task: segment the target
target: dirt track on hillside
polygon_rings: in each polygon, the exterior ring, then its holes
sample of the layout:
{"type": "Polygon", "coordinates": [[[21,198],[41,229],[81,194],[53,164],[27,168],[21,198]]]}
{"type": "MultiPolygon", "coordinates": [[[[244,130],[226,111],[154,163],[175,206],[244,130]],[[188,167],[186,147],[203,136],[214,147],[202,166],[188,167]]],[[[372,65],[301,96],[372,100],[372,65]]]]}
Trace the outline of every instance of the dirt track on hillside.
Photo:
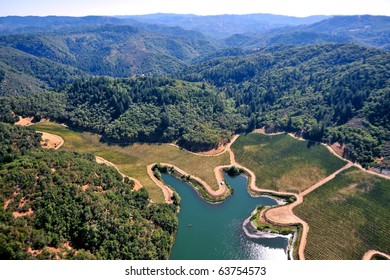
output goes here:
{"type": "Polygon", "coordinates": [[[367,251],[364,255],[362,259],[365,260],[371,260],[374,255],[379,255],[386,258],[390,260],[390,255],[376,250],[371,250],[367,251]]]}
{"type": "MultiPolygon", "coordinates": [[[[346,165],[318,182],[299,194],[295,194],[286,192],[278,192],[256,187],[256,176],[252,171],[236,162],[231,146],[240,135],[236,135],[232,139],[230,143],[226,145],[223,151],[213,155],[207,155],[196,153],[192,153],[201,156],[217,156],[228,151],[230,158],[230,165],[219,166],[215,167],[214,172],[219,186],[218,190],[213,190],[206,182],[199,178],[190,174],[175,166],[167,163],[161,163],[159,164],[174,168],[178,173],[185,176],[189,176],[199,182],[203,186],[210,196],[217,198],[223,196],[227,190],[226,185],[221,183],[224,179],[222,169],[234,166],[244,169],[250,178],[249,187],[251,191],[258,192],[264,192],[279,195],[296,197],[296,201],[290,204],[285,205],[268,209],[264,214],[265,221],[281,226],[295,224],[301,224],[303,228],[302,235],[298,251],[299,259],[305,259],[304,250],[306,245],[307,235],[309,231],[309,225],[303,220],[296,216],[293,212],[294,207],[302,203],[306,195],[333,179],[336,175],[352,166],[359,166],[341,157],[330,147],[325,145],[332,153],[345,161],[346,165]]],[[[172,203],[173,190],[155,177],[151,168],[156,164],[154,163],[147,166],[147,172],[150,177],[162,191],[166,202],[172,203]]],[[[44,136],[58,144],[53,148],[57,149],[63,145],[63,139],[59,136],[47,133],[44,136]],[[60,143],[58,137],[62,140],[60,143]]],[[[371,259],[373,255],[378,254],[390,258],[387,254],[377,251],[369,250],[363,257],[363,259],[371,259]]],[[[116,165],[100,157],[96,157],[97,162],[106,164],[115,168],[120,172],[116,165]]],[[[139,189],[143,186],[137,179],[129,177],[125,174],[121,173],[135,182],[135,189],[139,189]]],[[[390,180],[390,178],[377,173],[368,171],[360,167],[364,171],[390,180]]],[[[296,138],[293,134],[292,137],[296,138]]]]}
{"type": "Polygon", "coordinates": [[[139,180],[136,179],[128,176],[120,172],[119,168],[113,163],[101,157],[97,156],[95,156],[96,162],[101,163],[99,164],[104,164],[108,166],[113,167],[121,174],[123,178],[126,177],[133,181],[134,182],[134,186],[133,190],[138,190],[142,188],[143,187],[139,180]]]}
{"type": "MultiPolygon", "coordinates": [[[[389,177],[381,174],[366,170],[359,165],[352,162],[343,158],[334,151],[330,146],[320,143],[323,145],[333,154],[347,163],[347,164],[333,173],[327,177],[321,180],[304,191],[300,194],[286,193],[289,195],[293,195],[296,197],[296,201],[290,204],[278,207],[271,208],[264,212],[264,217],[268,223],[277,225],[281,226],[285,225],[302,224],[302,235],[298,251],[299,259],[305,260],[304,251],[307,241],[307,237],[309,230],[309,226],[306,221],[303,220],[294,214],[293,211],[294,207],[295,207],[303,202],[305,196],[326,183],[333,179],[336,175],[345,170],[351,168],[349,167],[355,166],[362,170],[366,172],[386,179],[390,179],[389,177]]],[[[255,186],[256,176],[252,173],[250,173],[253,177],[251,181],[251,188],[255,186]]],[[[289,133],[291,137],[304,141],[304,139],[295,136],[289,133]]],[[[368,251],[365,255],[367,258],[366,254],[372,257],[372,252],[378,252],[376,251],[368,251]]],[[[271,191],[271,193],[278,194],[283,194],[283,193],[271,191]]],[[[258,189],[261,191],[268,191],[264,190],[258,189]]],[[[380,253],[383,255],[387,256],[386,254],[380,253]]],[[[262,131],[258,132],[262,134],[262,131]]]]}

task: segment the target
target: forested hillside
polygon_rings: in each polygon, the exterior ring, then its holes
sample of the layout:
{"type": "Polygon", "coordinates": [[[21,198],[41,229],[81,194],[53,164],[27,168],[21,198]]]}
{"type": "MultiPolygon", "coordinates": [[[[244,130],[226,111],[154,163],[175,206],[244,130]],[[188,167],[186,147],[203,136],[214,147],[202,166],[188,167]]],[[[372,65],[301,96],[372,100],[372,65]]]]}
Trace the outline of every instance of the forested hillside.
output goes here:
{"type": "MultiPolygon", "coordinates": [[[[90,74],[99,75],[106,75],[118,77],[130,77],[134,75],[163,75],[173,73],[183,68],[189,60],[199,55],[216,50],[202,34],[192,31],[187,31],[179,28],[163,27],[138,27],[127,25],[105,25],[97,27],[89,28],[82,27],[78,30],[63,32],[55,32],[43,34],[21,34],[0,36],[0,48],[9,48],[1,51],[7,54],[15,49],[38,58],[45,58],[53,62],[75,67],[90,74]]],[[[9,64],[14,65],[9,60],[9,64]]]]}
{"type": "Polygon", "coordinates": [[[93,155],[39,149],[40,135],[31,130],[0,123],[0,248],[0,259],[168,259],[177,225],[176,206],[166,204],[150,204],[146,190],[132,191],[133,182],[127,179],[122,182],[122,177],[115,169],[95,163],[93,155]]]}
{"type": "Polygon", "coordinates": [[[390,36],[389,32],[390,26],[390,18],[385,16],[358,15],[356,16],[337,16],[305,26],[299,26],[291,28],[298,31],[312,32],[334,36],[341,38],[344,38],[350,42],[359,43],[368,46],[374,46],[383,49],[390,50],[390,36]]]}
{"type": "Polygon", "coordinates": [[[150,24],[161,24],[171,26],[178,26],[185,29],[199,31],[207,36],[216,39],[221,39],[236,34],[250,33],[249,34],[263,33],[273,29],[282,27],[304,25],[314,23],[328,18],[328,16],[321,16],[297,17],[266,14],[231,15],[213,15],[207,16],[168,14],[153,14],[151,15],[146,15],[121,17],[126,20],[131,19],[150,24]]]}
{"type": "Polygon", "coordinates": [[[325,44],[303,47],[276,47],[258,54],[227,58],[218,58],[187,69],[178,77],[191,81],[207,82],[213,84],[226,91],[228,96],[233,98],[240,113],[250,118],[249,129],[266,126],[282,130],[297,132],[310,139],[332,143],[337,141],[347,144],[344,153],[346,157],[364,164],[373,164],[375,158],[386,156],[383,152],[390,139],[388,123],[389,117],[389,107],[390,54],[385,51],[367,48],[352,44],[325,44]]]}
{"type": "Polygon", "coordinates": [[[311,140],[336,145],[343,156],[368,168],[390,169],[390,17],[361,16],[296,18],[270,15],[219,16],[201,17],[190,15],[173,15],[160,14],[138,17],[12,17],[0,18],[0,259],[168,259],[177,227],[176,205],[151,203],[146,189],[133,191],[133,181],[124,178],[114,169],[96,163],[93,155],[40,149],[40,135],[30,129],[13,126],[20,116],[34,117],[34,122],[44,118],[66,124],[72,129],[97,133],[102,141],[120,145],[130,145],[135,142],[174,143],[191,151],[206,151],[227,143],[235,133],[246,133],[265,126],[266,131],[287,131],[311,140]]]}
{"type": "Polygon", "coordinates": [[[234,131],[245,128],[246,120],[236,112],[232,100],[228,100],[224,94],[219,92],[213,87],[200,83],[191,83],[165,78],[110,79],[104,78],[97,78],[85,81],[78,81],[65,89],[67,98],[66,119],[71,126],[93,131],[100,133],[109,140],[117,142],[176,142],[180,145],[192,150],[204,150],[215,148],[220,144],[228,142],[234,131]]]}
{"type": "Polygon", "coordinates": [[[3,104],[3,116],[12,120],[12,111],[18,115],[35,116],[37,121],[43,116],[66,123],[71,127],[101,134],[107,141],[119,143],[148,142],[175,142],[181,146],[194,151],[209,150],[229,141],[235,131],[245,131],[247,119],[236,111],[234,101],[228,98],[214,87],[203,83],[193,83],[167,78],[151,78],[143,77],[127,79],[101,77],[76,80],[73,84],[65,86],[59,92],[43,92],[26,96],[9,96],[0,98],[0,104],[3,104]]]}
{"type": "Polygon", "coordinates": [[[389,34],[390,25],[390,21],[389,17],[383,16],[360,15],[358,16],[336,16],[309,24],[303,24],[296,26],[288,26],[281,28],[275,28],[259,34],[246,33],[242,34],[234,34],[222,40],[222,43],[229,47],[238,46],[247,49],[257,49],[281,44],[288,45],[306,45],[322,43],[343,43],[350,42],[383,49],[390,50],[390,38],[389,34]]]}
{"type": "Polygon", "coordinates": [[[0,71],[3,72],[3,77],[0,76],[0,88],[1,92],[0,95],[23,95],[42,90],[43,89],[56,88],[61,85],[72,82],[76,79],[86,75],[86,73],[76,68],[52,61],[51,59],[37,57],[22,51],[9,47],[0,47],[0,71]]]}
{"type": "Polygon", "coordinates": [[[68,16],[48,16],[44,17],[36,16],[8,16],[6,17],[0,17],[0,32],[5,35],[14,34],[45,34],[55,32],[59,32],[63,33],[80,30],[80,28],[91,28],[103,26],[108,24],[113,25],[130,25],[138,23],[133,20],[127,20],[125,21],[115,17],[99,16],[74,17],[68,16]]]}
{"type": "MultiPolygon", "coordinates": [[[[95,17],[79,18],[2,18],[4,35],[0,37],[0,88],[1,120],[12,122],[16,115],[47,117],[67,123],[72,127],[102,134],[107,141],[121,143],[142,142],[174,142],[193,151],[205,150],[227,142],[233,133],[247,131],[262,126],[295,132],[309,139],[331,143],[339,142],[345,156],[364,165],[389,168],[389,72],[389,53],[378,48],[387,49],[389,24],[388,17],[363,16],[332,17],[318,22],[314,19],[307,19],[307,25],[296,26],[295,19],[277,18],[271,19],[291,26],[269,31],[265,34],[241,33],[222,40],[208,38],[198,32],[155,24],[164,18],[186,25],[188,17],[156,15],[142,18],[116,18],[95,17]],[[107,75],[126,79],[99,78],[92,75],[107,75]],[[58,25],[43,32],[44,27],[51,27],[54,21],[58,25]],[[181,80],[166,78],[168,74],[181,80]],[[379,47],[374,49],[361,44],[379,47]],[[359,44],[344,43],[353,41],[359,44]]],[[[206,28],[208,20],[217,21],[223,18],[201,18],[189,28],[206,28]]],[[[234,20],[243,21],[249,25],[262,17],[238,17],[234,20]]]]}

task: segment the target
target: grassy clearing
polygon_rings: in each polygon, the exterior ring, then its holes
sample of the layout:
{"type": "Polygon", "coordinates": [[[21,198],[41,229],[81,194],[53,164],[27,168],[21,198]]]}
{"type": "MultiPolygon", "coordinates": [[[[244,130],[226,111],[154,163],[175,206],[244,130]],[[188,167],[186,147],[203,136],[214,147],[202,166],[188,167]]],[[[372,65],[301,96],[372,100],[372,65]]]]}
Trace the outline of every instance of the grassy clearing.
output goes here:
{"type": "Polygon", "coordinates": [[[334,179],[306,196],[303,204],[300,205],[293,211],[299,216],[309,223],[310,227],[305,253],[306,259],[361,259],[367,250],[378,250],[390,254],[390,210],[389,206],[390,200],[390,181],[364,172],[354,167],[341,173],[334,179]]]}
{"type": "Polygon", "coordinates": [[[300,141],[284,134],[278,135],[267,135],[252,133],[238,138],[233,144],[232,147],[237,162],[253,171],[257,177],[257,185],[261,188],[280,191],[287,191],[297,193],[301,192],[332,173],[346,164],[346,163],[333,155],[322,145],[305,141],[300,141]]]}
{"type": "Polygon", "coordinates": [[[229,164],[229,157],[228,153],[215,157],[205,157],[194,155],[178,148],[164,144],[136,144],[128,146],[109,145],[105,143],[100,142],[100,136],[88,133],[82,133],[73,131],[65,127],[55,123],[37,123],[32,126],[34,129],[59,135],[66,141],[60,150],[68,150],[92,153],[95,155],[103,157],[117,165],[121,172],[127,175],[139,179],[148,191],[153,201],[159,202],[163,202],[163,196],[161,191],[147,175],[146,166],[155,162],[164,162],[172,164],[182,169],[187,172],[200,178],[216,189],[218,188],[218,183],[215,178],[214,171],[215,166],[229,164]]]}

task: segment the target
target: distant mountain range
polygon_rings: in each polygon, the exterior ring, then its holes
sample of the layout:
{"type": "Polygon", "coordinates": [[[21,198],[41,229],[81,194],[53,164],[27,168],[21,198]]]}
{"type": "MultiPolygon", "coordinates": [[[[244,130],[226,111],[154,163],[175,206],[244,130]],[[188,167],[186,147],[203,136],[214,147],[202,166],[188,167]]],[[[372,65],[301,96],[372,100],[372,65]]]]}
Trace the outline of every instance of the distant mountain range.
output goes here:
{"type": "Polygon", "coordinates": [[[216,47],[209,42],[204,35],[193,31],[189,31],[174,27],[151,26],[147,28],[125,25],[104,25],[100,26],[82,26],[79,30],[59,31],[51,31],[45,34],[40,33],[12,34],[0,36],[0,55],[4,58],[0,61],[7,65],[25,73],[31,70],[29,64],[26,64],[26,56],[31,60],[41,61],[37,64],[48,64],[48,60],[52,63],[60,64],[66,67],[72,67],[93,75],[106,75],[118,77],[130,77],[134,75],[166,75],[180,70],[192,59],[198,56],[215,51],[216,47]]]}
{"type": "MultiPolygon", "coordinates": [[[[183,119],[183,115],[188,115],[189,123],[195,119],[188,111],[194,112],[195,103],[185,109],[179,103],[174,111],[167,100],[180,100],[184,84],[190,89],[194,87],[202,98],[203,91],[211,85],[213,94],[206,118],[199,119],[191,131],[184,131],[189,125],[176,125],[179,131],[163,137],[184,142],[193,148],[214,146],[235,130],[248,131],[264,125],[290,131],[303,133],[304,137],[318,141],[347,143],[345,155],[366,165],[390,167],[390,140],[388,123],[390,26],[390,17],[371,15],[297,18],[262,14],[210,16],[157,14],[142,16],[110,17],[93,16],[84,17],[0,17],[0,100],[15,112],[21,112],[58,119],[73,114],[87,123],[97,120],[95,132],[101,133],[110,119],[98,120],[116,108],[122,117],[115,128],[106,135],[119,141],[142,139],[127,135],[121,129],[131,123],[136,124],[139,114],[132,111],[122,116],[131,102],[126,97],[133,90],[132,103],[139,103],[146,87],[151,90],[143,105],[145,120],[150,112],[159,112],[155,120],[164,115],[165,121],[150,135],[161,136],[161,131],[172,124],[170,119],[183,119]],[[74,84],[76,96],[88,92],[109,97],[111,103],[104,108],[92,100],[87,107],[83,102],[64,114],[58,111],[70,95],[65,89],[74,84]],[[235,114],[238,125],[229,120],[217,127],[215,114],[230,111],[229,117],[235,114]],[[170,87],[151,86],[155,77],[183,79],[172,81],[170,87]],[[91,76],[110,76],[108,80],[95,79],[91,76]],[[91,113],[95,117],[85,120],[85,116],[91,113]],[[132,78],[127,80],[116,79],[112,82],[111,78],[132,78]],[[217,97],[229,96],[229,101],[217,97]],[[206,135],[210,141],[202,143],[206,135]]],[[[142,127],[135,125],[130,127],[140,131],[152,128],[146,125],[142,127]]]]}
{"type": "Polygon", "coordinates": [[[291,26],[275,29],[265,33],[255,35],[247,33],[234,35],[224,40],[227,45],[231,45],[236,43],[240,46],[251,47],[261,47],[280,44],[305,45],[310,44],[328,42],[341,43],[352,42],[384,49],[390,49],[390,17],[382,16],[377,16],[363,15],[361,16],[336,16],[311,24],[307,24],[296,26],[291,26]]]}
{"type": "MultiPolygon", "coordinates": [[[[0,259],[61,258],[82,259],[168,259],[177,225],[176,213],[180,198],[174,194],[172,205],[151,202],[146,190],[132,191],[133,184],[114,170],[94,163],[95,155],[37,149],[40,145],[40,136],[14,125],[20,116],[33,118],[33,123],[45,118],[77,130],[102,135],[101,141],[123,145],[139,142],[152,143],[174,143],[185,149],[195,152],[215,149],[229,142],[235,134],[244,134],[263,127],[268,132],[291,132],[308,140],[307,149],[320,142],[336,146],[342,156],[365,167],[386,173],[390,170],[390,16],[348,16],[299,18],[261,14],[208,16],[156,14],[143,16],[105,17],[0,17],[0,205],[1,220],[0,231],[0,259]],[[34,214],[17,220],[11,214],[34,214]],[[56,255],[46,247],[60,249],[56,255]]],[[[352,177],[338,180],[348,188],[345,203],[356,204],[370,197],[369,206],[386,204],[381,188],[376,188],[362,181],[351,171],[352,177]]],[[[138,160],[130,155],[119,157],[113,150],[98,154],[139,164],[138,160]]],[[[275,158],[284,157],[292,147],[282,145],[275,158]]],[[[322,173],[303,159],[310,173],[322,173]]],[[[127,175],[138,178],[139,172],[131,167],[127,175]]],[[[154,148],[142,145],[143,153],[153,153],[154,148]]],[[[366,217],[375,219],[370,208],[366,217]]]]}
{"type": "Polygon", "coordinates": [[[329,18],[328,16],[313,16],[301,18],[295,17],[266,14],[231,15],[200,16],[194,15],[161,14],[151,14],[153,15],[131,16],[123,18],[128,19],[133,19],[148,24],[161,24],[169,26],[178,26],[185,29],[198,31],[212,38],[221,39],[235,34],[248,33],[252,34],[259,33],[263,33],[276,28],[291,26],[305,25],[310,24],[329,18]]]}
{"type": "MultiPolygon", "coordinates": [[[[0,17],[0,52],[1,58],[0,67],[10,75],[16,73],[33,76],[29,78],[27,84],[34,88],[42,83],[52,86],[58,84],[57,78],[63,81],[71,80],[72,73],[99,75],[107,75],[117,77],[129,77],[135,75],[163,75],[175,73],[189,65],[216,57],[237,55],[258,51],[275,45],[304,45],[330,42],[335,43],[353,42],[376,48],[390,49],[390,17],[380,16],[342,16],[330,17],[320,16],[300,18],[263,14],[206,16],[164,14],[155,14],[153,15],[117,17],[90,16],[86,17],[58,17],[54,16],[44,17],[20,17],[14,16],[0,17]],[[34,71],[42,73],[49,72],[45,77],[33,75],[34,71]],[[53,72],[53,68],[63,70],[53,72]],[[34,60],[40,63],[30,63],[34,60]],[[46,66],[47,70],[42,71],[46,66]]],[[[5,85],[12,90],[12,83],[5,85]]]]}
{"type": "Polygon", "coordinates": [[[265,14],[235,15],[202,16],[192,15],[164,14],[152,14],[150,15],[113,17],[101,16],[73,17],[52,16],[44,17],[31,16],[23,17],[16,16],[0,17],[0,30],[3,34],[16,33],[29,33],[61,31],[68,31],[77,28],[84,27],[101,26],[109,24],[114,25],[130,25],[134,26],[159,25],[174,27],[180,27],[187,30],[195,30],[213,38],[222,38],[230,36],[237,33],[254,33],[265,32],[270,30],[276,28],[306,24],[311,24],[329,18],[328,16],[314,16],[303,18],[265,14]]]}

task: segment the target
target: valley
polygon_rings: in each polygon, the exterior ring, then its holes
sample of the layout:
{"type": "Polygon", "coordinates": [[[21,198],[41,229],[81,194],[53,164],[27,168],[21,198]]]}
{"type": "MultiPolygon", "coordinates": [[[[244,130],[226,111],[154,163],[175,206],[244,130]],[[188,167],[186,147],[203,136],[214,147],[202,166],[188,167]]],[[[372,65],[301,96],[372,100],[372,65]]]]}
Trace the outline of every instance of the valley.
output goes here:
{"type": "Polygon", "coordinates": [[[301,18],[261,14],[208,16],[157,14],[140,16],[34,17],[0,16],[0,259],[250,259],[339,259],[386,258],[390,252],[389,228],[390,152],[390,89],[389,16],[316,16],[301,18]],[[200,246],[187,246],[194,239],[206,241],[200,246]],[[275,239],[261,236],[270,233],[277,234],[275,239]],[[285,239],[286,232],[295,238],[285,239]]]}
{"type": "MultiPolygon", "coordinates": [[[[303,225],[303,245],[298,242],[294,247],[297,256],[301,259],[330,259],[335,258],[335,255],[330,256],[322,245],[317,248],[311,244],[311,238],[327,237],[328,238],[320,242],[314,241],[314,244],[334,244],[331,238],[331,235],[321,232],[327,229],[322,226],[318,226],[307,216],[303,213],[312,213],[314,210],[302,210],[302,196],[310,198],[317,193],[316,188],[326,188],[328,184],[333,184],[339,185],[338,181],[344,174],[343,170],[355,170],[362,173],[357,177],[350,178],[352,186],[360,186],[366,189],[365,185],[370,185],[369,194],[373,193],[371,199],[380,199],[374,194],[379,191],[381,195],[380,198],[386,200],[387,194],[382,192],[389,187],[390,179],[382,179],[369,174],[351,167],[351,163],[347,164],[333,155],[324,147],[315,143],[301,141],[284,134],[270,135],[254,133],[239,137],[236,137],[232,144],[232,150],[230,150],[230,145],[224,150],[228,152],[213,156],[204,156],[186,151],[181,151],[184,155],[180,157],[176,154],[172,157],[172,150],[164,149],[170,153],[157,153],[153,144],[135,145],[128,147],[120,147],[99,143],[98,136],[86,133],[72,132],[63,126],[52,123],[45,122],[32,125],[32,128],[42,130],[52,133],[56,133],[65,139],[65,143],[69,140],[69,145],[65,145],[62,149],[83,152],[88,152],[108,158],[117,168],[126,174],[139,174],[137,178],[140,184],[145,186],[150,194],[153,201],[159,202],[164,200],[170,203],[174,202],[164,195],[164,184],[159,184],[159,180],[169,184],[175,185],[175,190],[179,192],[180,196],[189,196],[178,189],[177,183],[166,175],[156,178],[156,173],[150,172],[146,172],[154,163],[158,163],[164,166],[168,166],[167,172],[172,172],[171,167],[179,166],[185,170],[191,170],[189,174],[181,170],[176,176],[182,180],[184,175],[193,177],[192,180],[195,180],[195,189],[200,182],[200,188],[210,188],[209,184],[201,179],[193,179],[198,177],[207,179],[208,182],[212,182],[215,190],[222,189],[226,186],[218,184],[224,178],[216,180],[213,176],[210,171],[234,164],[240,168],[244,168],[244,172],[249,175],[248,182],[244,184],[250,193],[257,195],[262,193],[284,197],[293,196],[298,192],[298,197],[297,201],[285,207],[289,207],[289,214],[284,214],[281,205],[277,208],[272,208],[265,212],[266,222],[276,225],[303,225]],[[305,160],[322,159],[318,164],[323,164],[326,166],[332,166],[333,169],[311,182],[303,179],[302,175],[291,175],[293,168],[286,168],[286,161],[289,157],[286,151],[290,151],[293,153],[292,157],[299,162],[305,162],[305,160]],[[268,175],[268,173],[263,171],[258,173],[261,177],[254,174],[250,169],[257,164],[261,163],[257,157],[263,158],[267,162],[271,162],[275,165],[270,166],[266,165],[270,170],[278,173],[268,175]],[[289,188],[285,188],[284,180],[277,179],[276,175],[282,176],[291,176],[289,188]],[[306,184],[301,187],[300,192],[295,189],[291,189],[291,186],[298,187],[297,183],[306,184]],[[295,217],[292,212],[295,205],[298,217],[304,217],[303,220],[295,217]],[[268,185],[268,181],[265,176],[269,176],[268,178],[275,180],[272,184],[268,185]],[[238,164],[234,159],[238,157],[238,161],[245,162],[244,166],[238,164]],[[271,153],[281,153],[284,155],[279,157],[271,153]],[[365,181],[360,182],[360,176],[365,176],[365,181]],[[175,166],[160,162],[169,162],[175,164],[175,166]],[[146,156],[148,150],[155,151],[146,156]],[[192,158],[184,161],[183,157],[192,158]],[[310,228],[310,232],[308,224],[315,226],[310,228]],[[192,166],[201,166],[201,168],[195,168],[192,166]],[[209,172],[206,175],[206,165],[209,172]],[[308,243],[305,239],[309,236],[308,243]],[[317,153],[323,153],[320,157],[317,153]],[[248,170],[245,166],[251,166],[248,170]],[[381,191],[378,188],[386,188],[381,191]],[[313,257],[311,251],[315,252],[313,257]],[[223,163],[223,166],[216,166],[223,163]],[[150,147],[145,149],[145,145],[150,147]],[[156,154],[161,156],[156,158],[156,154]],[[329,174],[329,178],[324,178],[329,174]],[[294,183],[294,179],[299,181],[294,183]],[[147,182],[152,180],[152,184],[147,182]],[[139,171],[135,172],[136,167],[139,171]],[[308,252],[304,255],[303,251],[308,252]],[[274,185],[276,189],[271,188],[274,185]],[[243,159],[240,155],[244,155],[243,159]]],[[[369,220],[362,221],[362,224],[351,224],[346,227],[337,228],[332,226],[332,230],[337,236],[348,235],[347,239],[351,238],[349,231],[356,232],[362,227],[371,227],[375,224],[377,226],[386,227],[386,217],[382,215],[383,219],[378,226],[375,222],[370,223],[369,220]]],[[[364,253],[372,248],[380,248],[374,243],[371,245],[367,244],[366,250],[362,249],[363,253],[353,255],[353,248],[350,249],[349,243],[345,243],[344,245],[340,244],[340,252],[351,255],[341,255],[336,258],[347,259],[358,259],[362,258],[364,253]]],[[[297,166],[302,174],[306,174],[312,176],[316,176],[312,170],[313,162],[308,165],[297,165],[291,162],[292,166],[297,166]]],[[[315,202],[307,204],[303,203],[304,207],[321,207],[318,200],[325,201],[330,200],[324,195],[320,195],[315,202]]],[[[356,205],[343,204],[343,213],[350,213],[363,210],[356,210],[356,205]]],[[[376,202],[372,204],[360,207],[368,212],[381,210],[375,208],[376,202]]],[[[198,254],[192,255],[188,248],[182,252],[187,252],[184,258],[189,258],[190,254],[195,258],[210,258],[198,254]]],[[[204,193],[198,189],[197,194],[185,199],[198,200],[202,197],[204,193]]],[[[182,231],[187,231],[185,225],[189,218],[184,218],[184,222],[179,219],[179,225],[182,231]]],[[[386,235],[380,235],[386,231],[378,230],[377,235],[386,240],[386,235]]],[[[325,220],[325,216],[329,219],[337,212],[331,212],[321,218],[325,220]]],[[[209,228],[209,226],[203,225],[201,221],[197,222],[199,227],[209,228]]],[[[232,198],[228,197],[225,200],[238,199],[234,197],[236,191],[235,190],[232,198]]],[[[184,237],[179,237],[185,239],[178,244],[184,244],[188,243],[184,237]]],[[[268,238],[260,238],[261,242],[267,242],[268,238]]],[[[217,254],[218,258],[226,258],[227,256],[217,254]]],[[[236,179],[230,179],[225,182],[235,182],[236,179]]],[[[186,188],[190,187],[182,184],[179,188],[186,188]]],[[[183,250],[176,244],[176,250],[183,250]]],[[[239,230],[239,224],[236,224],[236,230],[239,230]]],[[[271,257],[268,253],[262,253],[266,256],[271,257]]],[[[195,215],[190,213],[180,215],[195,215]]],[[[194,187],[194,183],[190,183],[190,186],[194,187]]],[[[248,245],[250,250],[254,247],[248,245]]],[[[258,203],[253,207],[259,207],[258,203]]],[[[318,214],[315,220],[317,223],[318,214]]],[[[320,219],[319,224],[323,225],[320,219]]],[[[192,240],[194,237],[187,237],[192,240]]],[[[256,250],[262,251],[265,248],[256,250]]],[[[185,202],[191,204],[195,202],[185,202]]],[[[330,220],[328,224],[333,224],[330,220]]],[[[170,192],[171,197],[174,194],[170,192]]],[[[349,192],[344,194],[348,196],[349,192]]],[[[334,196],[329,193],[328,196],[334,196]]],[[[200,205],[204,205],[203,201],[200,205]]],[[[189,211],[185,209],[185,213],[189,211]]],[[[239,235],[245,239],[243,235],[239,235]]],[[[388,242],[384,241],[384,245],[388,242]]],[[[333,252],[332,248],[329,252],[333,252]]],[[[364,234],[369,234],[370,231],[364,234]]]]}

